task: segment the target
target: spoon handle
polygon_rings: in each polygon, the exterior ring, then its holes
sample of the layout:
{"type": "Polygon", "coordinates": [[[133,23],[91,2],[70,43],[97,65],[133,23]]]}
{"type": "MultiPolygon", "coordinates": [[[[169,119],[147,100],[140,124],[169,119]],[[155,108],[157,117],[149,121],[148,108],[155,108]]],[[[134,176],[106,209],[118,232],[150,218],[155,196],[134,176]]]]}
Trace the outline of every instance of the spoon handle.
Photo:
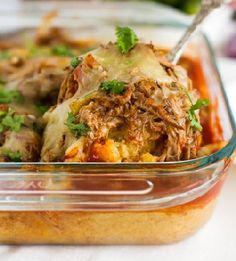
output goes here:
{"type": "Polygon", "coordinates": [[[182,53],[184,48],[192,34],[196,31],[197,28],[202,22],[210,12],[217,8],[222,4],[223,0],[202,0],[202,5],[200,10],[195,17],[192,23],[184,34],[175,46],[167,55],[166,57],[169,62],[176,65],[182,53]]]}

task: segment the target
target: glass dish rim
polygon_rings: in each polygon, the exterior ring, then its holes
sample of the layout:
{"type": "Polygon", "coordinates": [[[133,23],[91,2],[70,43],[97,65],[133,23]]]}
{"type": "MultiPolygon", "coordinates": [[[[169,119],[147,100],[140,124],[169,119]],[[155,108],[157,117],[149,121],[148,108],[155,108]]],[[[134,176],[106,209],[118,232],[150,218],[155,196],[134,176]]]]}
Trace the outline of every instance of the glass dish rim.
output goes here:
{"type": "MultiPolygon", "coordinates": [[[[125,168],[130,167],[139,166],[144,169],[146,167],[151,168],[158,167],[160,168],[164,166],[168,167],[175,166],[177,172],[180,166],[182,171],[191,169],[202,168],[208,166],[231,156],[236,148],[236,123],[231,109],[228,100],[228,98],[225,91],[223,82],[220,74],[218,68],[213,48],[207,36],[201,31],[197,32],[202,36],[205,42],[209,52],[211,58],[210,60],[215,71],[226,106],[227,112],[232,130],[233,131],[232,136],[226,145],[222,148],[216,152],[210,155],[193,159],[187,160],[167,162],[156,162],[152,163],[148,162],[121,162],[117,163],[105,162],[107,163],[101,162],[48,162],[3,162],[5,163],[0,162],[0,171],[6,168],[12,169],[16,169],[21,168],[25,166],[40,167],[50,166],[55,167],[73,167],[96,168],[96,166],[112,168],[119,167],[125,168]]],[[[162,22],[153,22],[141,23],[144,25],[153,25],[161,27],[175,27],[181,29],[186,28],[188,24],[181,22],[172,20],[169,22],[166,21],[162,22]]],[[[134,22],[134,25],[139,25],[139,22],[134,22]]],[[[170,170],[173,172],[173,169],[170,170]]]]}

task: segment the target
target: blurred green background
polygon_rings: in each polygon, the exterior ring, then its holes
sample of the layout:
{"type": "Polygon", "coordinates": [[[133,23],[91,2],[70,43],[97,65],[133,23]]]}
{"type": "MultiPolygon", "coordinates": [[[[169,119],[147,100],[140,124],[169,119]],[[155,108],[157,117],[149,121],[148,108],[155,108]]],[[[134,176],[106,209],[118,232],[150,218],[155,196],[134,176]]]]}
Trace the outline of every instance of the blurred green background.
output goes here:
{"type": "Polygon", "coordinates": [[[201,1],[202,0],[153,0],[153,1],[161,3],[167,4],[180,10],[188,14],[193,14],[197,12],[199,8],[201,1]]]}
{"type": "Polygon", "coordinates": [[[162,3],[173,7],[179,9],[179,10],[191,15],[196,13],[199,9],[201,1],[202,0],[133,0],[136,1],[140,1],[144,2],[147,1],[151,1],[159,3],[162,3]]]}

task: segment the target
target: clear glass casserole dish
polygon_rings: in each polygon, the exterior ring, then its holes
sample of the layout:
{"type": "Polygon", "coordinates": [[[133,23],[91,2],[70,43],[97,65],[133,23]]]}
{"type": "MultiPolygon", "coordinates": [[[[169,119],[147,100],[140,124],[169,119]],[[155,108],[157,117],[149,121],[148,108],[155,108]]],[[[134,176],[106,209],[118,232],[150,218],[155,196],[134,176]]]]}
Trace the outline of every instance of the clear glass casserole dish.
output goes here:
{"type": "MultiPolygon", "coordinates": [[[[161,244],[182,240],[195,232],[209,219],[226,176],[236,144],[236,133],[234,119],[229,106],[219,74],[216,67],[213,54],[209,43],[204,35],[200,33],[194,37],[186,51],[186,55],[198,60],[201,66],[211,101],[217,104],[218,114],[217,119],[221,124],[225,144],[222,148],[212,155],[191,160],[175,162],[159,163],[30,163],[0,163],[0,243],[5,244],[161,244]]],[[[123,24],[131,26],[143,40],[148,41],[152,40],[154,44],[167,48],[172,46],[183,32],[185,27],[174,21],[167,21],[166,17],[158,14],[165,12],[163,8],[152,5],[137,5],[127,3],[113,4],[94,4],[90,3],[66,4],[62,3],[56,6],[60,11],[59,17],[55,20],[55,24],[67,28],[80,38],[95,38],[102,42],[113,39],[114,25],[123,24]],[[131,12],[138,13],[135,17],[131,16],[131,12]]],[[[53,7],[49,4],[41,3],[32,5],[28,3],[22,6],[12,17],[6,13],[2,17],[9,28],[2,28],[4,33],[11,31],[28,28],[33,29],[39,24],[42,15],[53,7]],[[31,13],[33,7],[34,18],[31,13]]]]}

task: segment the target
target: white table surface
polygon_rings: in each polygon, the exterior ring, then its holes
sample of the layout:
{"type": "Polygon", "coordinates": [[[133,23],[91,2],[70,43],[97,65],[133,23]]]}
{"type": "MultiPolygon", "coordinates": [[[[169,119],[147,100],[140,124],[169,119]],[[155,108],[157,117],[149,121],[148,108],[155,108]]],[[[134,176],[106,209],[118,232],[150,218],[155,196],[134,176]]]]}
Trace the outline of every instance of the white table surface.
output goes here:
{"type": "MultiPolygon", "coordinates": [[[[215,212],[211,220],[195,235],[187,240],[176,244],[164,246],[0,246],[0,261],[25,261],[29,260],[38,261],[114,261],[160,261],[169,261],[173,260],[190,261],[235,261],[236,259],[236,164],[231,169],[230,174],[224,187],[215,212]]],[[[222,38],[218,29],[221,28],[220,31],[231,28],[227,21],[228,13],[228,9],[218,11],[214,16],[210,17],[204,28],[210,37],[214,44],[216,49],[220,49],[222,42],[222,38]]],[[[236,62],[223,58],[219,58],[218,63],[227,90],[233,100],[236,99],[236,62]]],[[[236,102],[234,102],[234,109],[236,116],[236,102]]]]}

